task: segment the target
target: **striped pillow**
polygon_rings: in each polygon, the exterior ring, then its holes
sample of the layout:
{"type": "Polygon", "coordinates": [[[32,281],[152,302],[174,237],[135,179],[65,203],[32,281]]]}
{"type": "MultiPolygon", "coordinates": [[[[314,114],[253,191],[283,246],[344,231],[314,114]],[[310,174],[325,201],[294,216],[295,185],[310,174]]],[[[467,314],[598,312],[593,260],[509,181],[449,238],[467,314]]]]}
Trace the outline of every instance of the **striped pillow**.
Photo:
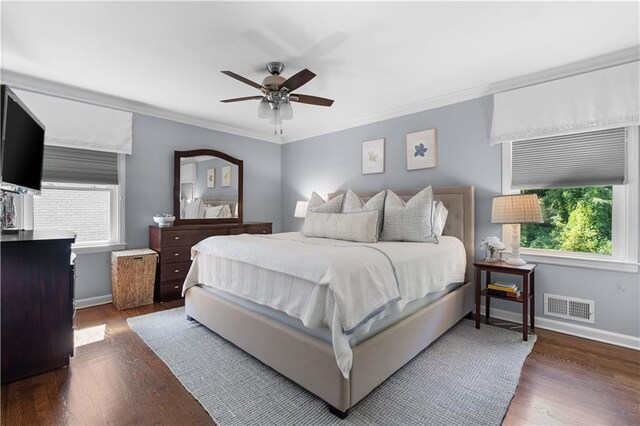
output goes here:
{"type": "Polygon", "coordinates": [[[385,241],[402,241],[438,243],[438,239],[433,231],[433,195],[431,185],[414,196],[406,203],[397,195],[390,190],[387,191],[387,196],[385,201],[384,222],[381,239],[385,241]]]}

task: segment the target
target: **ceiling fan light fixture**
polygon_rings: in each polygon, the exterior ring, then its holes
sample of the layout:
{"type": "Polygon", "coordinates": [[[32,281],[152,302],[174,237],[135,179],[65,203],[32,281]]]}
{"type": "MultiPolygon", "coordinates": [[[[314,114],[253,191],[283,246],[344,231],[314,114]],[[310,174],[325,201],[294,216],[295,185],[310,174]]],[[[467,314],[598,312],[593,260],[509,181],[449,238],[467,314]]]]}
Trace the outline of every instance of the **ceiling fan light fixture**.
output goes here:
{"type": "Polygon", "coordinates": [[[272,114],[270,102],[266,99],[268,98],[264,98],[260,101],[258,109],[258,117],[262,119],[266,119],[270,118],[272,114]]]}
{"type": "Polygon", "coordinates": [[[282,117],[282,119],[287,120],[289,120],[293,118],[293,109],[290,102],[287,100],[279,107],[282,117]]]}

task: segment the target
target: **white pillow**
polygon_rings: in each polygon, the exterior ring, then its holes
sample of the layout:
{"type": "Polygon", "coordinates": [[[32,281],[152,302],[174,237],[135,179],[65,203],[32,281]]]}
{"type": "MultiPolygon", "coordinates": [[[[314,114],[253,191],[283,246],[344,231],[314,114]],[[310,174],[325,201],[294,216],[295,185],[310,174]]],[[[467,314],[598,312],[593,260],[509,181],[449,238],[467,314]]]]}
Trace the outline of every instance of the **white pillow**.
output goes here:
{"type": "Polygon", "coordinates": [[[205,209],[204,218],[218,218],[223,209],[224,205],[219,205],[221,206],[206,206],[205,209]]]}
{"type": "Polygon", "coordinates": [[[346,194],[342,208],[342,213],[350,213],[375,210],[379,212],[378,219],[378,237],[382,231],[384,208],[384,203],[386,195],[386,191],[382,191],[372,197],[365,203],[352,191],[349,189],[346,194]]]}
{"type": "Polygon", "coordinates": [[[200,218],[204,217],[204,206],[201,199],[196,199],[190,202],[185,205],[184,212],[184,219],[193,219],[200,218]]]}
{"type": "Polygon", "coordinates": [[[377,224],[379,212],[375,210],[362,212],[352,213],[328,213],[308,212],[306,216],[302,231],[305,236],[312,237],[326,238],[367,243],[374,243],[378,241],[377,224]]]}
{"type": "Polygon", "coordinates": [[[319,212],[324,213],[340,213],[342,207],[343,193],[326,202],[315,192],[313,192],[309,201],[308,207],[307,211],[319,212]]]}
{"type": "Polygon", "coordinates": [[[437,238],[433,231],[433,195],[431,185],[421,191],[405,203],[401,198],[390,190],[387,191],[387,196],[385,201],[384,222],[381,239],[387,241],[404,241],[438,243],[437,238]]]}
{"type": "Polygon", "coordinates": [[[434,234],[438,237],[443,235],[444,228],[446,223],[446,220],[448,215],[448,211],[444,205],[440,200],[433,200],[433,230],[434,234]]]}

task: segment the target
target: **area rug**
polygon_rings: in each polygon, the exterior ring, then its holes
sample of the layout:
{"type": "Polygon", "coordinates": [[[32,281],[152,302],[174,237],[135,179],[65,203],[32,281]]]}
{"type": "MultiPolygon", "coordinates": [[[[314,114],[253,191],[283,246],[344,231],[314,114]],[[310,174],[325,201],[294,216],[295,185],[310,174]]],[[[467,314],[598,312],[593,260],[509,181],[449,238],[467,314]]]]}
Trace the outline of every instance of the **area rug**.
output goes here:
{"type": "Polygon", "coordinates": [[[462,320],[350,410],[347,418],[342,420],[332,415],[323,401],[201,325],[187,320],[183,307],[128,319],[129,325],[166,364],[188,391],[197,399],[218,425],[496,425],[501,424],[516,389],[523,364],[535,342],[535,336],[524,342],[520,333],[484,324],[478,331],[471,320],[462,320]]]}

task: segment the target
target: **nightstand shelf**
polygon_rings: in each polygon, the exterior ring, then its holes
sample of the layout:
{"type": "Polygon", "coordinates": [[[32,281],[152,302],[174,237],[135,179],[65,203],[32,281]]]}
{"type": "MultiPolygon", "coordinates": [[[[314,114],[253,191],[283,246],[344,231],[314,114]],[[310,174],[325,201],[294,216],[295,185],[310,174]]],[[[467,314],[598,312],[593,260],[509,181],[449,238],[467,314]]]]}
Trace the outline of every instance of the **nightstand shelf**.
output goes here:
{"type": "MultiPolygon", "coordinates": [[[[481,296],[489,298],[493,298],[510,301],[518,303],[523,303],[524,298],[521,296],[517,298],[510,297],[491,294],[488,294],[486,289],[485,289],[481,291],[481,296]]],[[[533,296],[529,295],[529,299],[533,296]]]]}
{"type": "Polygon", "coordinates": [[[476,307],[475,312],[476,328],[480,329],[480,306],[481,298],[485,297],[485,315],[488,323],[490,319],[490,299],[498,299],[518,303],[522,305],[523,324],[523,340],[528,340],[528,332],[535,330],[535,272],[536,264],[528,263],[521,266],[510,265],[503,261],[493,262],[478,261],[474,262],[475,272],[475,305],[476,307]],[[517,298],[488,294],[486,288],[482,290],[482,274],[483,270],[486,274],[486,280],[487,286],[491,281],[491,272],[518,275],[522,277],[522,291],[521,296],[517,298]]]}

